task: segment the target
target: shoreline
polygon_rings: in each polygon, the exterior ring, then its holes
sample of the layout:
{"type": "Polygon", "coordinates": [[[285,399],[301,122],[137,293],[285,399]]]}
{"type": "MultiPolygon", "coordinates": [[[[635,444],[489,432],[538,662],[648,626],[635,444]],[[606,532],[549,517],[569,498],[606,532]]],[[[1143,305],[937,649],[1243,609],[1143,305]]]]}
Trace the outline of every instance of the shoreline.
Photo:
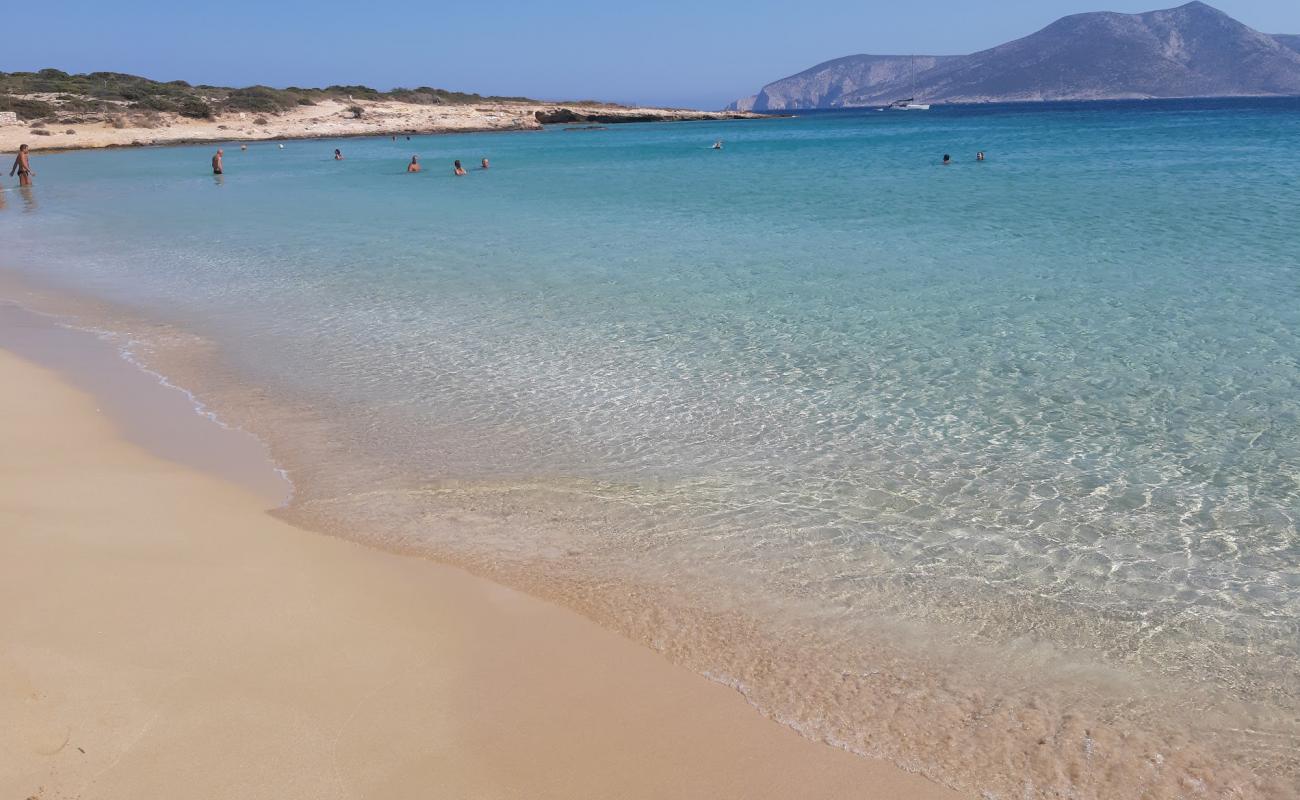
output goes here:
{"type": "MultiPolygon", "coordinates": [[[[817,740],[924,772],[970,793],[1020,794],[1011,781],[1085,796],[1124,796],[1122,786],[1151,781],[1151,796],[1177,796],[1179,786],[1205,785],[1251,797],[1260,784],[1242,771],[1283,782],[1295,772],[1284,744],[1291,728],[1278,716],[1293,706],[1286,671],[1273,667],[1295,663],[1279,652],[1270,662],[1265,648],[1238,659],[1235,648],[1210,649],[1178,663],[1162,657],[1181,650],[1163,631],[1186,631],[1189,643],[1218,641],[1167,616],[1171,623],[1139,646],[1127,647],[1128,631],[1154,627],[1096,612],[1094,605],[1060,607],[1002,591],[921,582],[904,592],[873,591],[851,570],[840,571],[855,581],[844,617],[825,621],[824,593],[807,602],[794,584],[732,569],[725,556],[758,561],[746,538],[709,539],[692,535],[694,518],[663,516],[660,523],[644,511],[664,511],[665,501],[711,499],[702,493],[714,487],[656,476],[653,470],[617,471],[612,482],[565,461],[567,438],[552,436],[540,460],[527,448],[492,447],[502,427],[442,424],[437,416],[460,423],[460,408],[466,415],[492,414],[496,398],[480,391],[443,408],[441,391],[394,391],[403,387],[361,384],[349,396],[328,389],[367,375],[363,369],[334,370],[323,348],[309,347],[298,337],[314,320],[281,302],[285,316],[246,315],[244,328],[284,337],[287,353],[296,336],[303,356],[326,356],[320,365],[330,385],[279,379],[280,374],[303,376],[225,321],[241,319],[240,308],[224,302],[209,310],[167,277],[170,261],[184,274],[230,276],[198,283],[211,293],[236,285],[244,269],[266,266],[258,257],[203,263],[201,256],[212,244],[235,245],[237,229],[176,246],[151,236],[103,243],[106,256],[120,245],[124,256],[147,255],[138,244],[160,246],[170,257],[147,270],[120,259],[97,270],[92,230],[98,239],[118,235],[87,217],[84,228],[49,225],[42,213],[10,219],[20,243],[49,268],[26,264],[32,280],[98,295],[83,327],[119,332],[118,343],[138,338],[145,365],[189,390],[273,447],[302,490],[294,507],[276,515],[304,529],[465,567],[472,573],[568,608],[660,653],[669,661],[738,689],[760,713],[817,740]],[[438,414],[382,415],[372,401],[420,400],[438,414]],[[986,615],[998,637],[942,629],[943,621],[986,615]],[[1240,702],[1222,676],[1242,676],[1268,690],[1240,702]],[[681,546],[659,548],[642,530],[680,536],[681,546]],[[463,441],[483,450],[485,458],[455,460],[463,441]],[[406,449],[393,433],[409,429],[423,452],[406,449]],[[1034,633],[1009,640],[1006,620],[1034,633]],[[1136,653],[1122,665],[1104,657],[1112,653],[1136,653]],[[954,659],[949,643],[968,642],[954,659]],[[422,455],[448,451],[442,463],[422,455]],[[1153,675],[1148,665],[1172,665],[1153,675]],[[895,630],[881,628],[877,621],[893,621],[895,630]],[[1225,709],[1222,721],[1206,710],[1225,709]]],[[[348,363],[363,355],[377,358],[409,330],[425,348],[444,348],[476,364],[472,347],[492,347],[498,332],[510,331],[511,317],[466,328],[465,344],[456,350],[457,307],[435,305],[452,325],[375,327],[374,338],[332,339],[348,363]]],[[[140,162],[174,169],[187,151],[133,153],[49,161],[49,177],[75,169],[113,175],[115,163],[140,162]]],[[[589,143],[598,151],[620,140],[690,140],[702,129],[640,127],[589,143]]],[[[561,139],[497,138],[491,148],[548,154],[552,150],[585,150],[588,143],[561,139]]],[[[541,386],[567,387],[577,382],[527,369],[511,372],[510,351],[499,359],[504,393],[535,377],[541,386]]],[[[570,404],[519,404],[533,428],[546,430],[570,404]]],[[[483,275],[500,279],[505,287],[516,286],[508,250],[495,252],[483,275]]],[[[307,258],[284,272],[309,286],[330,259],[307,258]]],[[[572,430],[573,443],[598,446],[618,438],[594,425],[572,430]]],[[[643,438],[656,446],[652,458],[637,459],[642,464],[682,453],[652,432],[643,438]]],[[[356,321],[382,320],[384,310],[410,311],[405,303],[375,302],[356,321]]],[[[246,283],[275,292],[280,269],[247,276],[271,279],[246,283]]],[[[67,208],[88,217],[99,210],[68,195],[67,208]]],[[[385,142],[355,143],[356,152],[399,150],[385,142]]],[[[378,360],[387,376],[404,375],[405,363],[378,360]]],[[[513,230],[503,225],[485,243],[513,242],[513,230]]],[[[150,216],[104,212],[130,227],[150,216]]],[[[404,361],[439,370],[421,351],[404,361]]],[[[753,136],[783,135],[785,125],[750,131],[753,136]]],[[[36,211],[36,203],[15,197],[14,211],[36,211]]],[[[783,415],[781,430],[802,431],[797,419],[783,415]]],[[[229,196],[214,194],[214,211],[230,208],[229,196]]],[[[635,387],[636,374],[613,374],[620,385],[635,387]]],[[[168,226],[177,237],[194,238],[190,226],[168,226]]],[[[450,141],[425,140],[428,148],[456,149],[450,141]]],[[[237,182],[234,191],[280,189],[237,182]]],[[[176,203],[194,194],[193,185],[171,195],[176,203]]],[[[1286,786],[1257,796],[1287,797],[1286,786]]],[[[495,205],[451,218],[466,221],[495,205]]],[[[347,305],[351,294],[322,293],[347,305]]],[[[546,273],[567,280],[573,267],[546,273]]],[[[689,451],[669,466],[692,464],[689,451]]],[[[289,148],[312,158],[317,147],[289,148]]],[[[300,171],[332,176],[332,167],[300,171]]],[[[285,299],[306,304],[312,298],[289,294],[285,299]]],[[[54,187],[40,199],[62,200],[54,187]]],[[[333,178],[317,183],[332,194],[333,178]]],[[[265,237],[269,253],[280,237],[265,237]]],[[[570,190],[590,179],[563,182],[570,190]]]]}
{"type": "Polygon", "coordinates": [[[576,104],[521,103],[482,103],[474,105],[423,105],[393,101],[330,101],[290,111],[260,114],[246,112],[205,119],[191,119],[174,113],[146,115],[141,113],[121,115],[122,128],[105,121],[68,123],[53,121],[34,127],[30,124],[0,126],[0,152],[15,151],[20,144],[27,143],[33,152],[59,152],[128,147],[174,146],[203,144],[395,136],[425,136],[445,134],[544,130],[547,125],[756,120],[769,119],[777,115],[732,111],[705,112],[692,110],[576,104]],[[365,109],[361,117],[353,117],[348,110],[356,105],[365,109]]]}
{"type": "MultiPolygon", "coordinates": [[[[182,139],[162,141],[120,143],[86,146],[29,147],[31,151],[47,155],[86,151],[181,147],[230,143],[255,143],[311,141],[342,139],[382,138],[390,134],[361,132],[357,133],[342,133],[291,135],[278,135],[264,138],[246,139],[223,138],[219,137],[182,139]]],[[[419,136],[437,136],[463,134],[521,132],[510,129],[485,127],[459,130],[404,131],[402,135],[419,136]]]]}
{"type": "MultiPolygon", "coordinates": [[[[95,346],[92,334],[59,329],[52,320],[20,318],[0,305],[0,326],[21,325],[28,340],[45,338],[40,363],[0,348],[0,375],[28,390],[3,399],[0,510],[15,531],[0,542],[5,600],[14,613],[0,623],[0,712],[13,721],[0,740],[13,758],[0,772],[0,787],[17,796],[69,792],[83,797],[193,793],[197,787],[276,797],[423,796],[440,789],[461,796],[788,796],[799,794],[949,799],[958,795],[891,765],[813,742],[754,711],[739,693],[680,667],[576,613],[445,565],[303,530],[265,513],[266,501],[244,486],[159,456],[96,394],[68,385],[65,371],[89,358],[113,358],[126,371],[139,368],[95,346]]],[[[181,406],[151,416],[156,424],[221,429],[181,406]]],[[[134,392],[179,393],[146,379],[134,392]]]]}
{"type": "MultiPolygon", "coordinates": [[[[235,139],[228,137],[199,138],[149,142],[118,143],[89,146],[48,147],[44,148],[33,146],[28,149],[47,155],[70,152],[179,147],[228,143],[258,143],[361,139],[386,138],[390,133],[355,132],[349,133],[293,134],[251,139],[235,139]]],[[[418,130],[403,131],[402,135],[416,137],[445,136],[471,134],[541,133],[545,128],[521,129],[484,127],[480,128],[418,130]]],[[[681,120],[667,119],[646,124],[668,124],[704,121],[740,121],[747,118],[726,119],[720,118],[716,120],[681,120]]],[[[795,118],[794,114],[756,116],[753,120],[795,118]]],[[[557,127],[562,123],[554,123],[547,127],[557,127]]],[[[611,123],[616,125],[630,123],[611,123]]]]}
{"type": "MultiPolygon", "coordinates": [[[[345,481],[322,487],[320,469],[356,460],[359,454],[328,450],[305,462],[301,437],[332,440],[330,428],[292,398],[271,398],[254,385],[233,376],[218,347],[198,334],[185,335],[185,322],[93,298],[69,287],[12,270],[0,273],[0,294],[48,315],[74,319],[79,330],[112,332],[116,343],[165,339],[131,365],[110,349],[106,354],[125,368],[169,377],[161,384],[197,397],[270,446],[295,483],[295,501],[265,515],[300,532],[460,572],[572,615],[654,657],[659,664],[723,689],[757,720],[791,732],[813,746],[833,749],[924,781],[939,780],[969,794],[987,788],[978,778],[1018,780],[1041,765],[1047,752],[1067,759],[1068,769],[1080,775],[1099,764],[1126,782],[1146,779],[1140,754],[1154,751],[1173,774],[1189,774],[1217,789],[1237,785],[1261,788],[1209,739],[1183,739],[1147,715],[1154,727],[1113,726],[1105,719],[1068,712],[1081,695],[1104,690],[1119,679],[1140,697],[1152,693],[1120,675],[1043,652],[1034,655],[1038,670],[1051,675],[1051,687],[1027,705],[997,673],[995,663],[1007,653],[980,645],[959,650],[940,639],[941,627],[898,638],[899,630],[869,626],[859,633],[876,660],[903,665],[914,680],[904,702],[887,671],[865,670],[872,662],[826,648],[827,642],[804,636],[791,641],[764,626],[764,616],[692,604],[636,570],[584,575],[575,565],[581,550],[562,551],[543,534],[535,554],[510,550],[521,535],[554,533],[531,518],[547,506],[543,487],[512,508],[463,506],[464,515],[421,511],[419,525],[446,535],[462,528],[489,537],[505,558],[485,559],[451,539],[434,546],[412,537],[400,519],[426,491],[457,490],[458,480],[422,487],[393,483],[378,488],[345,481]],[[797,673],[810,692],[854,697],[842,711],[868,715],[852,723],[821,725],[772,689],[797,685],[764,683],[761,671],[775,664],[808,664],[797,673]],[[965,722],[970,704],[988,701],[983,728],[998,732],[991,740],[956,744],[951,732],[965,722]],[[353,495],[388,508],[384,522],[372,525],[332,501],[353,495]],[[959,660],[969,668],[955,682],[933,683],[951,671],[935,665],[959,660]],[[660,640],[660,629],[675,630],[679,638],[660,640]],[[607,601],[616,594],[621,600],[614,608],[607,601]]],[[[1268,778],[1258,797],[1291,797],[1268,778]]],[[[187,406],[188,419],[210,424],[187,406]]],[[[159,382],[143,384],[152,392],[159,382]]]]}

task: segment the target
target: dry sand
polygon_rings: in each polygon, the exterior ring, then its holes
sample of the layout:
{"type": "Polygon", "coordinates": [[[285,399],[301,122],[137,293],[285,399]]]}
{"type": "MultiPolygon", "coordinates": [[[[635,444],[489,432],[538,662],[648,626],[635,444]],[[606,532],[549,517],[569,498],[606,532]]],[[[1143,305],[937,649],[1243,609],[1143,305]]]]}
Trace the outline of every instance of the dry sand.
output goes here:
{"type": "MultiPolygon", "coordinates": [[[[568,115],[596,117],[605,122],[630,121],[678,121],[761,118],[744,112],[717,112],[604,105],[521,103],[483,103],[472,105],[426,105],[388,101],[366,101],[346,102],[330,100],[276,114],[249,112],[224,114],[213,120],[192,119],[173,114],[122,113],[117,115],[124,127],[119,128],[107,122],[69,124],[49,122],[36,129],[26,124],[0,126],[0,153],[12,153],[25,142],[34,150],[90,148],[208,142],[222,142],[374,135],[397,135],[483,131],[540,130],[539,112],[546,118],[560,119],[568,115]],[[365,113],[356,119],[348,109],[359,105],[365,113]]],[[[589,124],[578,119],[573,125],[589,124]]]]}
{"type": "MultiPolygon", "coordinates": [[[[0,349],[0,662],[0,798],[386,798],[739,798],[782,797],[951,798],[956,796],[914,775],[810,741],[759,715],[737,695],[565,610],[445,566],[299,530],[266,514],[263,496],[205,471],[164,458],[123,437],[130,428],[103,411],[101,400],[44,367],[0,349]]],[[[78,345],[36,341],[47,359],[78,345]]],[[[26,322],[26,338],[41,340],[40,324],[26,322]]],[[[0,306],[0,326],[17,324],[0,306]]],[[[194,425],[212,424],[185,410],[194,425]]]]}

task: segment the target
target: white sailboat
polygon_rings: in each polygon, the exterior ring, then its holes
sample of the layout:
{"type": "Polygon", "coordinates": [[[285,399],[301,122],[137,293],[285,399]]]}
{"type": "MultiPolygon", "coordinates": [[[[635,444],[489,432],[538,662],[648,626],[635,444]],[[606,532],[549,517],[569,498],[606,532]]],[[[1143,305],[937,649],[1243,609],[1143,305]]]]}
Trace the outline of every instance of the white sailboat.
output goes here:
{"type": "Polygon", "coordinates": [[[886,108],[893,110],[906,110],[913,111],[930,110],[931,105],[927,103],[918,103],[915,99],[915,57],[911,57],[911,77],[913,97],[902,100],[895,101],[886,108]]]}

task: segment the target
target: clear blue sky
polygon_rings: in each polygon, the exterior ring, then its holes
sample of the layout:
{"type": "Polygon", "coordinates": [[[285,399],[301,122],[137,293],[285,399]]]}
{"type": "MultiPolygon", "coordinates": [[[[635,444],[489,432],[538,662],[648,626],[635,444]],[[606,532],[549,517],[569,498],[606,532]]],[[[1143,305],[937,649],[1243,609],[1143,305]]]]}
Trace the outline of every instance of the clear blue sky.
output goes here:
{"type": "MultiPolygon", "coordinates": [[[[380,0],[362,3],[242,0],[208,3],[95,0],[16,0],[7,5],[0,71],[30,70],[50,66],[74,72],[108,70],[221,85],[314,85],[360,83],[382,88],[424,85],[494,94],[518,94],[555,99],[589,98],[713,108],[823,60],[854,53],[947,54],[971,52],[1026,35],[1066,14],[1092,10],[1139,11],[1179,4],[1177,0],[913,0],[909,1],[813,0],[797,4],[772,0],[709,0],[624,3],[587,0],[484,0],[475,4],[380,0]]],[[[1211,3],[1249,25],[1269,33],[1300,33],[1300,0],[1222,0],[1211,3]]]]}

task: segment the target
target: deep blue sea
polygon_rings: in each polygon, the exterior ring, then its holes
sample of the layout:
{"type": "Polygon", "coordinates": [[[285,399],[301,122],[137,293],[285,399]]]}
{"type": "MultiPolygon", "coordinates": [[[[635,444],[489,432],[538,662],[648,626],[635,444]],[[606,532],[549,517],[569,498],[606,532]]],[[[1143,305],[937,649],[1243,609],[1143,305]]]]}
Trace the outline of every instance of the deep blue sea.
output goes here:
{"type": "Polygon", "coordinates": [[[990,797],[1294,797],[1300,772],[1300,99],[937,107],[931,112],[847,111],[743,122],[622,125],[596,130],[302,141],[225,145],[226,175],[210,175],[212,145],[36,155],[37,186],[23,194],[5,178],[1,267],[156,321],[122,330],[221,413],[265,437],[298,486],[290,516],[315,526],[447,558],[570,605],[745,693],[760,710],[804,733],[990,797]],[[426,172],[403,173],[415,153],[426,172]]]}

